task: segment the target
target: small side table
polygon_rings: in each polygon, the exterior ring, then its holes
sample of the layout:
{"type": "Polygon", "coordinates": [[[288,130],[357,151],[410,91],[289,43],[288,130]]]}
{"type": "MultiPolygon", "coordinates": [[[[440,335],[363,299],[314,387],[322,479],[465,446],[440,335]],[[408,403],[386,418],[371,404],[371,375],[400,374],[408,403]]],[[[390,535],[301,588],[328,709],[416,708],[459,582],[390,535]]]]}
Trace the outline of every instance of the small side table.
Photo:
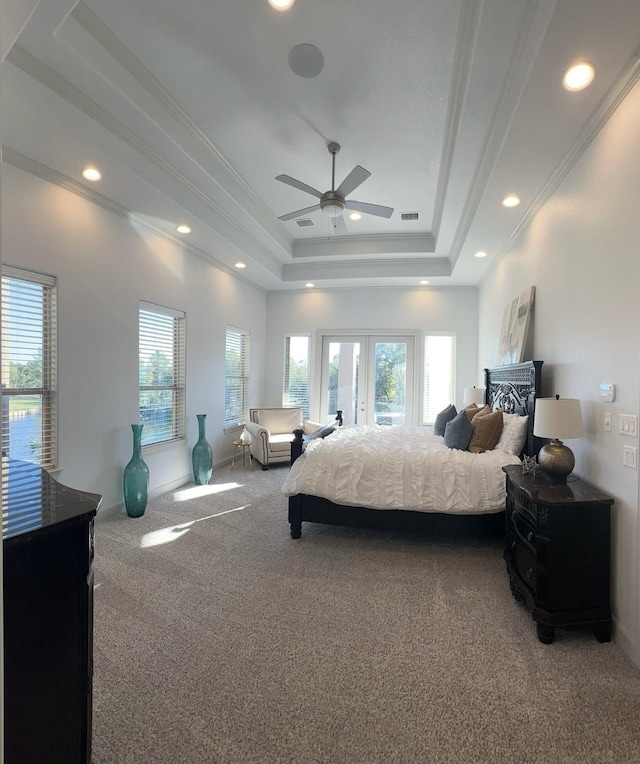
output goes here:
{"type": "Polygon", "coordinates": [[[234,466],[238,452],[238,449],[240,449],[242,454],[242,463],[244,468],[245,464],[246,454],[248,454],[249,460],[249,466],[252,467],[252,458],[249,444],[241,440],[233,441],[234,448],[234,452],[231,467],[232,471],[234,466]]]}

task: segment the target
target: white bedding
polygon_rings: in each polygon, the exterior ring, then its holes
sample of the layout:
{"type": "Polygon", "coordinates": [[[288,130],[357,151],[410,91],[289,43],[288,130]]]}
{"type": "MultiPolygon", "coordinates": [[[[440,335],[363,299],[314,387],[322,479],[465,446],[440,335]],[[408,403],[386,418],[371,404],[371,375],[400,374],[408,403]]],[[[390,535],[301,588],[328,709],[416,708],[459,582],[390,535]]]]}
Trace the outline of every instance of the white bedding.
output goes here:
{"type": "Polygon", "coordinates": [[[324,497],[338,504],[369,507],[375,509],[404,509],[429,512],[449,512],[458,514],[489,513],[505,509],[505,476],[501,466],[520,463],[518,456],[495,450],[479,454],[447,448],[442,437],[432,435],[429,427],[373,426],[342,427],[324,439],[311,440],[307,445],[304,454],[293,464],[282,489],[287,496],[301,493],[324,497]]]}

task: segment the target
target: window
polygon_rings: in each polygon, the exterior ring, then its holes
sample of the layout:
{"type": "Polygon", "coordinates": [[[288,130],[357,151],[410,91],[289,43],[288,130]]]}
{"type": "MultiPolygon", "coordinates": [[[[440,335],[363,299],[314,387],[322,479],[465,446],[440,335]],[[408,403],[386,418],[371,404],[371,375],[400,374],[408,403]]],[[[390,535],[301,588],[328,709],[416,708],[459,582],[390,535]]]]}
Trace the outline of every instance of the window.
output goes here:
{"type": "Polygon", "coordinates": [[[249,399],[250,342],[250,333],[244,330],[228,326],[226,327],[225,376],[225,416],[224,425],[226,429],[243,424],[248,417],[249,399]]]}
{"type": "Polygon", "coordinates": [[[423,412],[423,424],[430,425],[434,423],[437,413],[453,402],[455,387],[455,335],[430,334],[425,336],[424,353],[424,389],[423,412]]]}
{"type": "Polygon", "coordinates": [[[310,366],[309,362],[310,346],[310,337],[306,335],[287,335],[285,339],[285,360],[283,398],[283,407],[298,407],[302,409],[304,419],[309,419],[309,384],[310,366]]]}
{"type": "Polygon", "coordinates": [[[185,313],[145,303],[141,303],[139,310],[139,418],[142,425],[142,446],[185,438],[185,313]]]}
{"type": "Polygon", "coordinates": [[[54,277],[5,266],[2,271],[2,448],[9,457],[34,462],[48,469],[56,468],[57,450],[56,425],[56,281],[54,277]]]}

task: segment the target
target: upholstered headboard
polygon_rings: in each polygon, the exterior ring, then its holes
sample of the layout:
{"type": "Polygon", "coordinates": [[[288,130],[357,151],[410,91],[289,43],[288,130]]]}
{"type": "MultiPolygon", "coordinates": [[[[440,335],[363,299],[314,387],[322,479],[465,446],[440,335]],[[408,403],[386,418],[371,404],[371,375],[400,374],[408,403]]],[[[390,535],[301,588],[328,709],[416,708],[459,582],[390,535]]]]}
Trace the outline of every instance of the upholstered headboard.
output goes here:
{"type": "Polygon", "coordinates": [[[529,361],[518,364],[507,365],[484,370],[485,375],[486,403],[494,409],[499,409],[507,413],[515,413],[529,416],[527,441],[523,453],[532,456],[537,454],[543,443],[541,439],[535,438],[533,434],[535,406],[535,399],[541,395],[541,379],[542,361],[529,361]]]}

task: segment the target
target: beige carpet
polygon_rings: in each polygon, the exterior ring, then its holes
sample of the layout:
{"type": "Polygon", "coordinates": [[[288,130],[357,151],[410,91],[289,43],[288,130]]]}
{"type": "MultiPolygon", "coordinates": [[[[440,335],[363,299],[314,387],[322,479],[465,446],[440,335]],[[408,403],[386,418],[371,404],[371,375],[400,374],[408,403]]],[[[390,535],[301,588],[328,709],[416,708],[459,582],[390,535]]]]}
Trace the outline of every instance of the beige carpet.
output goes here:
{"type": "Polygon", "coordinates": [[[614,643],[600,645],[590,635],[559,631],[553,646],[539,644],[530,615],[511,598],[500,543],[430,539],[393,533],[304,525],[301,540],[289,539],[285,498],[280,492],[286,468],[250,469],[216,470],[210,487],[189,486],[150,502],[144,518],[111,517],[96,523],[95,643],[93,764],[344,763],[458,762],[603,763],[640,762],[640,672],[614,643]]]}

